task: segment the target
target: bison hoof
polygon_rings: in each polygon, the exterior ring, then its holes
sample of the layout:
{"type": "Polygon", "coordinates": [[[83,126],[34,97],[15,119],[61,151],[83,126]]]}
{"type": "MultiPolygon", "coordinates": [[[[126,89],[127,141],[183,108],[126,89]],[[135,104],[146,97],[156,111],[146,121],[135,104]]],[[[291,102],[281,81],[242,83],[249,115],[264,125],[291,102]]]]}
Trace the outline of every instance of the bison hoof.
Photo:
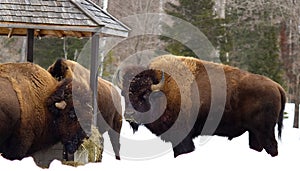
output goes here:
{"type": "Polygon", "coordinates": [[[261,145],[257,144],[250,144],[250,148],[256,151],[260,152],[264,149],[263,148],[261,145]]]}
{"type": "Polygon", "coordinates": [[[278,155],[278,151],[274,149],[275,150],[266,150],[268,154],[269,154],[273,157],[274,157],[278,155]]]}
{"type": "Polygon", "coordinates": [[[190,149],[188,150],[184,149],[186,150],[174,151],[174,158],[175,158],[180,155],[192,152],[194,151],[194,149],[190,149]]]}
{"type": "Polygon", "coordinates": [[[192,141],[190,141],[187,143],[188,142],[178,144],[177,146],[173,148],[174,154],[174,158],[175,158],[180,155],[183,154],[189,153],[194,151],[195,147],[192,141]]]}
{"type": "Polygon", "coordinates": [[[278,151],[277,153],[269,154],[273,157],[274,157],[278,155],[278,151]]]}

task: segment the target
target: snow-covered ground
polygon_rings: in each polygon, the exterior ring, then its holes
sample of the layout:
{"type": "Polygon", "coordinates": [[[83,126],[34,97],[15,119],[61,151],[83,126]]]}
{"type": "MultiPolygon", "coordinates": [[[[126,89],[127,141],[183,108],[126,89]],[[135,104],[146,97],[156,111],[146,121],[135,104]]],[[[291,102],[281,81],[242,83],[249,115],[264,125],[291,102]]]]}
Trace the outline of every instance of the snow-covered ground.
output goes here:
{"type": "MultiPolygon", "coordinates": [[[[91,163],[75,168],[70,166],[62,165],[60,161],[54,160],[51,164],[49,170],[62,170],[66,171],[71,170],[86,170],[90,171],[111,170],[151,170],[155,169],[182,170],[228,170],[232,171],[239,170],[247,171],[260,170],[290,170],[292,169],[297,170],[300,168],[299,164],[300,154],[300,130],[292,128],[293,118],[293,105],[287,103],[286,110],[289,114],[289,118],[284,120],[284,127],[282,136],[282,140],[278,142],[279,155],[273,158],[264,151],[259,153],[248,148],[248,134],[246,133],[243,135],[230,141],[225,138],[215,136],[205,143],[199,143],[202,142],[200,138],[194,140],[196,148],[194,152],[173,158],[173,152],[168,150],[159,156],[146,156],[152,159],[139,160],[130,158],[132,154],[126,151],[126,145],[130,146],[130,144],[123,143],[121,150],[121,161],[115,160],[109,149],[110,142],[105,141],[105,145],[108,150],[104,150],[102,163],[91,163]]],[[[32,171],[41,170],[45,170],[36,166],[31,156],[20,161],[10,161],[0,157],[0,170],[28,170],[32,171]]],[[[149,131],[143,128],[133,135],[127,123],[125,123],[122,131],[122,135],[125,139],[130,137],[136,140],[147,140],[155,138],[149,131]]],[[[143,146],[136,146],[137,152],[143,153],[143,149],[148,150],[152,148],[150,144],[143,146]]],[[[170,145],[161,141],[160,141],[165,150],[170,145]]],[[[134,145],[130,147],[134,149],[134,145]]]]}

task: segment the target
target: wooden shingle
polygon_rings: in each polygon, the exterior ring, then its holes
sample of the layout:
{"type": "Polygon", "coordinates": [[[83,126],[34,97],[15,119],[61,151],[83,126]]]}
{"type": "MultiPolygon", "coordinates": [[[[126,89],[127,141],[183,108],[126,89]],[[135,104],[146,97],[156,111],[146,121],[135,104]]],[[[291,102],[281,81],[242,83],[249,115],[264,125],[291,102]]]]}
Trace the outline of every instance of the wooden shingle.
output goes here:
{"type": "MultiPolygon", "coordinates": [[[[82,32],[77,35],[90,36],[94,32],[105,30],[104,34],[126,37],[128,34],[129,28],[108,13],[102,10],[100,7],[89,0],[0,0],[0,27],[15,29],[26,29],[49,30],[56,30],[69,31],[67,30],[82,32]],[[101,29],[103,27],[106,29],[101,29]]],[[[0,35],[7,35],[6,29],[0,29],[0,35]]],[[[47,32],[44,31],[45,35],[38,35],[41,36],[46,36],[47,32]]],[[[69,36],[68,34],[63,36],[69,36]]]]}

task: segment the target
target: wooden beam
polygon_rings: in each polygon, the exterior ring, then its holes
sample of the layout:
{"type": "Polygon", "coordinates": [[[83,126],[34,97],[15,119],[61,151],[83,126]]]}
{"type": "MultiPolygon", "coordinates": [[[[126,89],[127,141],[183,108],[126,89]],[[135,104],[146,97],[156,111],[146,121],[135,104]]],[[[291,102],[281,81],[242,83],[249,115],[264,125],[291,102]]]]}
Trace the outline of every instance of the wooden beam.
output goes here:
{"type": "MultiPolygon", "coordinates": [[[[10,29],[13,29],[12,36],[26,36],[27,34],[27,29],[23,28],[16,28],[8,27],[10,28],[4,27],[6,28],[0,27],[0,35],[7,36],[9,35],[10,29]]],[[[59,31],[59,30],[41,29],[35,29],[35,37],[58,37],[57,31],[59,31]]],[[[63,31],[63,33],[61,32],[60,31],[59,36],[75,36],[79,38],[86,37],[91,37],[92,35],[92,33],[90,32],[72,31],[63,31]],[[64,34],[66,35],[63,35],[64,34]]]]}
{"type": "Polygon", "coordinates": [[[5,22],[0,22],[0,27],[13,28],[28,29],[33,28],[43,30],[54,30],[71,31],[89,32],[99,32],[101,28],[98,27],[100,26],[74,26],[62,25],[44,24],[33,24],[23,23],[5,22]]]}
{"type": "Polygon", "coordinates": [[[80,33],[82,32],[72,31],[73,35],[78,38],[82,38],[83,36],[84,35],[80,33]]]}
{"type": "Polygon", "coordinates": [[[27,29],[22,29],[10,27],[6,28],[8,27],[4,28],[0,27],[0,35],[1,35],[9,37],[11,33],[11,36],[26,36],[27,34],[27,29]]]}
{"type": "Polygon", "coordinates": [[[93,33],[92,39],[91,52],[91,61],[90,66],[91,70],[90,75],[90,86],[92,89],[92,99],[93,115],[93,117],[94,115],[92,124],[95,126],[97,126],[97,116],[98,110],[97,97],[98,75],[98,65],[99,47],[99,34],[97,33],[93,33]]]}
{"type": "Polygon", "coordinates": [[[57,37],[62,38],[64,37],[64,32],[62,31],[55,31],[57,30],[54,31],[57,36],[57,37]]]}
{"type": "Polygon", "coordinates": [[[33,62],[33,55],[34,39],[34,29],[28,29],[27,32],[27,42],[26,53],[27,61],[29,62],[33,62]]]}

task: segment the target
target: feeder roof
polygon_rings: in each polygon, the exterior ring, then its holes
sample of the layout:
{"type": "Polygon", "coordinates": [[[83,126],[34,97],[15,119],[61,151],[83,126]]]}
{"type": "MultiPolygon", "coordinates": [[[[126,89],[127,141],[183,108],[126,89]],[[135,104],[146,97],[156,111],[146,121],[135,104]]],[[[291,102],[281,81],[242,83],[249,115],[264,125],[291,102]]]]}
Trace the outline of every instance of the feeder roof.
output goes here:
{"type": "Polygon", "coordinates": [[[62,37],[66,36],[79,37],[88,37],[97,32],[101,33],[105,35],[113,36],[128,37],[129,28],[110,14],[102,9],[90,0],[0,0],[0,35],[8,35],[9,37],[13,35],[25,36],[27,33],[27,29],[34,29],[35,36],[51,36],[62,37]]]}

